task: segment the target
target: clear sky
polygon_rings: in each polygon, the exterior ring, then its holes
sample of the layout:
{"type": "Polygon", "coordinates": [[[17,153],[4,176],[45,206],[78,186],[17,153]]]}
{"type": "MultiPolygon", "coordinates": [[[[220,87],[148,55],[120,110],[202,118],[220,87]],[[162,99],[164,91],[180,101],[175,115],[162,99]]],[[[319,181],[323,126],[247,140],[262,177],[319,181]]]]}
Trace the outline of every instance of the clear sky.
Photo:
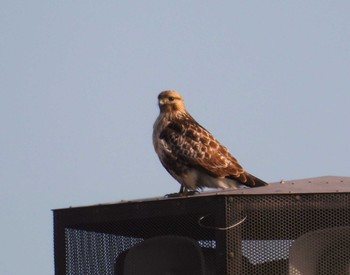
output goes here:
{"type": "Polygon", "coordinates": [[[0,123],[1,127],[0,142],[0,274],[53,274],[53,222],[51,209],[157,196],[178,191],[179,185],[164,170],[154,152],[151,140],[153,122],[158,114],[157,94],[164,89],[176,89],[182,93],[188,110],[196,119],[230,149],[247,171],[269,182],[329,175],[350,176],[350,16],[350,1],[344,1],[148,1],[6,1],[1,1],[0,16],[0,123]]]}

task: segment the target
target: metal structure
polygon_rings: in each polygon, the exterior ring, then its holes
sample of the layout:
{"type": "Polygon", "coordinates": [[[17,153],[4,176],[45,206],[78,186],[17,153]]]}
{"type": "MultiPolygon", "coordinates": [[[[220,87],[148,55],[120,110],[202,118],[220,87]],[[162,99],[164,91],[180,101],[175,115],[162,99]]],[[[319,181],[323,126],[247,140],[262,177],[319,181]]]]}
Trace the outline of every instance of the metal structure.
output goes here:
{"type": "MultiPolygon", "coordinates": [[[[194,250],[198,252],[198,262],[204,265],[204,271],[198,274],[214,275],[239,274],[289,274],[294,275],[331,274],[335,275],[350,274],[350,177],[330,177],[323,177],[274,183],[266,187],[220,191],[209,191],[188,197],[158,198],[62,209],[54,209],[54,231],[55,275],[69,274],[146,275],[146,272],[127,271],[126,262],[133,266],[148,264],[139,261],[136,255],[153,255],[148,249],[156,249],[157,238],[170,238],[165,242],[172,243],[171,238],[181,238],[185,246],[188,239],[200,248],[194,250]]],[[[165,246],[175,254],[167,257],[178,258],[175,249],[170,244],[165,246]]],[[[153,261],[152,266],[168,261],[158,258],[153,261]]],[[[166,257],[167,252],[153,254],[166,257]]],[[[173,272],[165,274],[186,274],[173,272]]],[[[158,248],[165,250],[164,245],[158,248]]]]}

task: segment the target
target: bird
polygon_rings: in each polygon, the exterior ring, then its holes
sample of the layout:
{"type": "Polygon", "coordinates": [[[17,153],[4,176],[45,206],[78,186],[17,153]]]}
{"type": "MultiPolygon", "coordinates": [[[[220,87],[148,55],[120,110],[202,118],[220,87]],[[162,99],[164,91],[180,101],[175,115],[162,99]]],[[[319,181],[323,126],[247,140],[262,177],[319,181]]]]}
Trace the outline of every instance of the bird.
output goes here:
{"type": "Polygon", "coordinates": [[[248,187],[258,187],[267,185],[269,184],[245,171],[236,158],[232,156],[228,149],[223,145],[207,130],[196,121],[185,108],[184,101],[180,93],[174,90],[164,90],[158,96],[158,104],[160,112],[153,126],[153,132],[152,137],[154,149],[161,163],[171,176],[179,182],[181,186],[178,194],[186,194],[190,192],[197,192],[203,190],[204,188],[233,189],[248,187]]]}

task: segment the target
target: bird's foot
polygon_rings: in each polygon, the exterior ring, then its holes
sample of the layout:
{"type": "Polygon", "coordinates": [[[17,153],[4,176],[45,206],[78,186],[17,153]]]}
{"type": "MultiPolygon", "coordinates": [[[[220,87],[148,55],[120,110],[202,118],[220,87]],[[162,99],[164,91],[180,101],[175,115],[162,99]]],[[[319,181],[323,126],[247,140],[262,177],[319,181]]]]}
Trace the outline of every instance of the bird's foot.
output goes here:
{"type": "Polygon", "coordinates": [[[164,196],[168,198],[181,197],[185,195],[182,193],[169,193],[171,194],[167,194],[164,196]]]}
{"type": "Polygon", "coordinates": [[[164,196],[168,198],[181,197],[190,196],[200,193],[197,191],[187,191],[189,192],[182,193],[178,192],[180,193],[173,193],[167,194],[164,196]]]}
{"type": "Polygon", "coordinates": [[[178,197],[191,196],[196,194],[200,192],[196,191],[197,190],[190,190],[185,187],[181,186],[180,191],[177,193],[173,193],[167,194],[164,196],[169,198],[174,197],[178,197]]]}

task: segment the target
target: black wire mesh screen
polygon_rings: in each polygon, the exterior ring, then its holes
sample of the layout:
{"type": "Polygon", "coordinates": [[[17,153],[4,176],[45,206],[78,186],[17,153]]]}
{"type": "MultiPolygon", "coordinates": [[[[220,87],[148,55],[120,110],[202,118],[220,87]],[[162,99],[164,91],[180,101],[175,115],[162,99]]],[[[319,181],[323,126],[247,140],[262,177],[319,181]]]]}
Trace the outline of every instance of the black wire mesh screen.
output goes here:
{"type": "Polygon", "coordinates": [[[82,230],[70,229],[66,229],[65,233],[66,237],[66,248],[67,252],[66,257],[67,262],[66,263],[67,274],[113,274],[113,272],[115,261],[118,255],[142,241],[142,239],[129,237],[117,236],[111,234],[92,232],[82,230]]]}
{"type": "Polygon", "coordinates": [[[350,273],[350,193],[333,193],[329,194],[240,195],[191,197],[187,198],[126,204],[82,208],[76,211],[69,209],[55,211],[55,260],[56,274],[92,274],[123,275],[123,260],[130,249],[150,238],[167,235],[185,236],[196,240],[202,250],[207,268],[206,275],[243,274],[288,274],[292,275],[319,274],[345,275],[350,273]],[[236,227],[229,228],[240,222],[236,227]]]}
{"type": "Polygon", "coordinates": [[[317,274],[350,275],[350,194],[344,193],[340,194],[317,194],[287,195],[241,196],[227,197],[226,219],[233,223],[245,218],[244,222],[239,227],[227,232],[227,266],[228,274],[237,274],[229,270],[234,270],[240,274],[288,274],[292,275],[317,274]]]}

